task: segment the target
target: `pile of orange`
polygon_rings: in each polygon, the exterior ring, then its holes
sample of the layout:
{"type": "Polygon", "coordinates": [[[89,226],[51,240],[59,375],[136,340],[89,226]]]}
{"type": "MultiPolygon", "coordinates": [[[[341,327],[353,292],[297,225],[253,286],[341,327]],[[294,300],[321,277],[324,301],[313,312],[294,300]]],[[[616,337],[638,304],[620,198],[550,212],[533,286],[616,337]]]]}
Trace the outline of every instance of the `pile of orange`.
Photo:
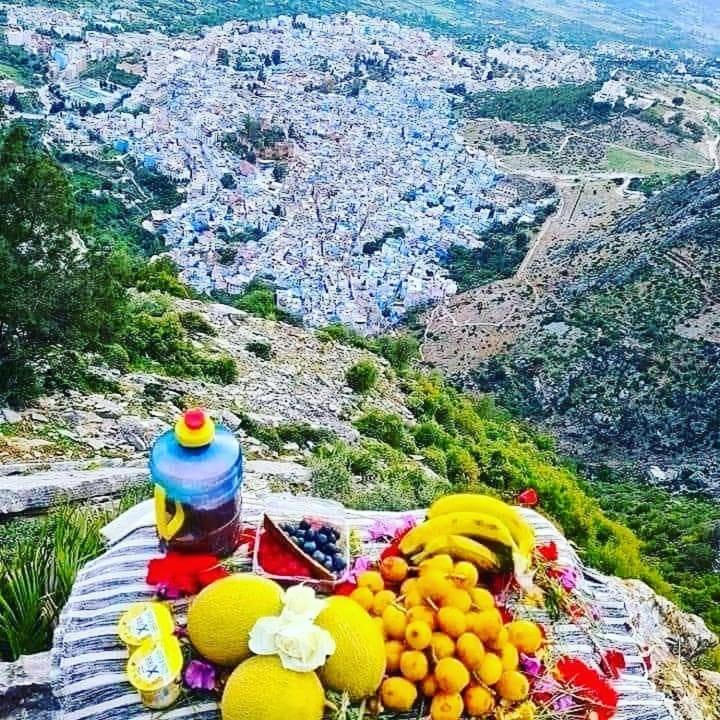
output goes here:
{"type": "Polygon", "coordinates": [[[410,711],[421,693],[429,699],[431,720],[457,720],[462,716],[483,717],[492,713],[499,701],[520,702],[527,698],[529,691],[528,678],[519,670],[519,653],[533,654],[541,647],[543,638],[540,626],[530,621],[520,619],[505,624],[491,593],[478,585],[479,574],[475,565],[465,561],[456,562],[448,555],[437,555],[421,563],[417,573],[411,571],[406,561],[399,557],[387,557],[376,570],[365,571],[358,578],[358,586],[350,596],[374,616],[385,637],[387,675],[379,691],[379,699],[386,710],[410,711]]]}

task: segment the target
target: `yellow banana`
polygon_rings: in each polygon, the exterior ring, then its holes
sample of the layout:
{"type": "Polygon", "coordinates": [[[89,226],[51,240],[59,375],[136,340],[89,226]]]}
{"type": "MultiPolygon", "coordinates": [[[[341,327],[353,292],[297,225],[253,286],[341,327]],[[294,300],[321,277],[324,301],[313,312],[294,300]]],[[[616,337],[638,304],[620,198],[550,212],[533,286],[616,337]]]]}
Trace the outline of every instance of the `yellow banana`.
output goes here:
{"type": "Polygon", "coordinates": [[[400,541],[399,548],[402,553],[407,556],[415,554],[434,538],[447,535],[463,535],[503,545],[512,550],[513,554],[518,554],[518,549],[507,526],[500,520],[485,513],[465,512],[458,512],[440,516],[426,521],[409,531],[400,541]]]}
{"type": "Polygon", "coordinates": [[[445,553],[456,559],[472,562],[481,570],[496,572],[500,570],[502,563],[497,554],[484,545],[470,538],[458,535],[436,537],[428,542],[423,551],[413,556],[412,561],[416,566],[424,560],[435,555],[445,553]]]}
{"type": "Polygon", "coordinates": [[[436,500],[428,510],[428,517],[432,519],[439,516],[459,512],[479,512],[493,516],[504,522],[516,543],[521,554],[527,556],[532,554],[535,544],[535,536],[532,527],[525,521],[514,507],[500,500],[486,495],[466,493],[460,494],[447,495],[436,500]]]}

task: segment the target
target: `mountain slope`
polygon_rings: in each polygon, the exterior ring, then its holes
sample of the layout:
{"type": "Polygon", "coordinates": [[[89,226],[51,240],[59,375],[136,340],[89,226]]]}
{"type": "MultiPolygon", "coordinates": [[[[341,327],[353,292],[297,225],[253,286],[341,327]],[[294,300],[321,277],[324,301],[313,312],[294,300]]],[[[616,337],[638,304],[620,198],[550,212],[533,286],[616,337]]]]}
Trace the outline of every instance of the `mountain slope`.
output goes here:
{"type": "MultiPolygon", "coordinates": [[[[558,432],[565,448],[590,461],[614,464],[630,459],[646,467],[653,465],[671,469],[669,479],[682,486],[719,487],[720,473],[716,452],[720,446],[720,267],[717,251],[720,233],[720,171],[701,178],[678,183],[605,231],[598,230],[566,240],[550,250],[547,265],[562,269],[526,309],[525,328],[509,346],[455,378],[475,390],[495,392],[503,403],[558,432]]],[[[453,326],[431,338],[426,348],[453,342],[460,347],[469,328],[453,326]]]]}

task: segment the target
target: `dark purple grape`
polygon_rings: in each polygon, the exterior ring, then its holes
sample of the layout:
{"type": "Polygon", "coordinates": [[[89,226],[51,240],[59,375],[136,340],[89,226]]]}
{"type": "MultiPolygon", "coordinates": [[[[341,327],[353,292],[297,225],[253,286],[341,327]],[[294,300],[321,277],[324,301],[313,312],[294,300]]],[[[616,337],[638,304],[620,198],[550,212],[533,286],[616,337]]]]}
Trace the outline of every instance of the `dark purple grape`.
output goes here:
{"type": "Polygon", "coordinates": [[[303,519],[298,524],[299,529],[306,530],[310,529],[310,525],[308,521],[303,519]]]}
{"type": "Polygon", "coordinates": [[[321,551],[319,550],[315,550],[312,554],[312,558],[319,563],[324,563],[326,559],[326,555],[321,551]]]}
{"type": "Polygon", "coordinates": [[[326,558],[322,564],[329,570],[332,571],[334,568],[334,562],[332,558],[326,558]]]}
{"type": "Polygon", "coordinates": [[[334,555],[338,553],[339,551],[338,547],[334,544],[330,543],[325,546],[325,552],[329,555],[334,555]]]}
{"type": "Polygon", "coordinates": [[[296,536],[292,536],[292,540],[297,546],[302,547],[304,543],[304,539],[296,536]]]}
{"type": "Polygon", "coordinates": [[[345,569],[346,565],[345,559],[341,555],[337,555],[332,559],[333,569],[339,572],[345,569]]]}
{"type": "Polygon", "coordinates": [[[321,531],[317,533],[316,537],[316,541],[319,546],[322,547],[327,544],[329,540],[328,535],[327,535],[321,531]]]}
{"type": "Polygon", "coordinates": [[[317,544],[312,541],[305,541],[302,547],[303,551],[308,554],[313,555],[311,554],[317,550],[317,544]]]}

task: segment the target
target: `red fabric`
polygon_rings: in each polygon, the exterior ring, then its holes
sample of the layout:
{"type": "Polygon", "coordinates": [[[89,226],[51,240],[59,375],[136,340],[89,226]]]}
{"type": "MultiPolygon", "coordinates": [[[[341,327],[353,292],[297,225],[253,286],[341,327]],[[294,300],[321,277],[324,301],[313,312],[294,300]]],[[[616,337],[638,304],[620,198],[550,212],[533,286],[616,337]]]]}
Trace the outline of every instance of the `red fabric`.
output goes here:
{"type": "Polygon", "coordinates": [[[165,597],[174,598],[195,594],[214,581],[230,575],[220,564],[221,560],[215,556],[207,554],[183,554],[169,551],[166,556],[150,560],[148,564],[146,582],[150,585],[157,586],[159,590],[165,597]]]}
{"type": "Polygon", "coordinates": [[[624,654],[620,651],[616,650],[607,650],[602,657],[602,666],[607,675],[613,678],[618,679],[620,676],[620,671],[626,669],[626,662],[624,654]]]}

